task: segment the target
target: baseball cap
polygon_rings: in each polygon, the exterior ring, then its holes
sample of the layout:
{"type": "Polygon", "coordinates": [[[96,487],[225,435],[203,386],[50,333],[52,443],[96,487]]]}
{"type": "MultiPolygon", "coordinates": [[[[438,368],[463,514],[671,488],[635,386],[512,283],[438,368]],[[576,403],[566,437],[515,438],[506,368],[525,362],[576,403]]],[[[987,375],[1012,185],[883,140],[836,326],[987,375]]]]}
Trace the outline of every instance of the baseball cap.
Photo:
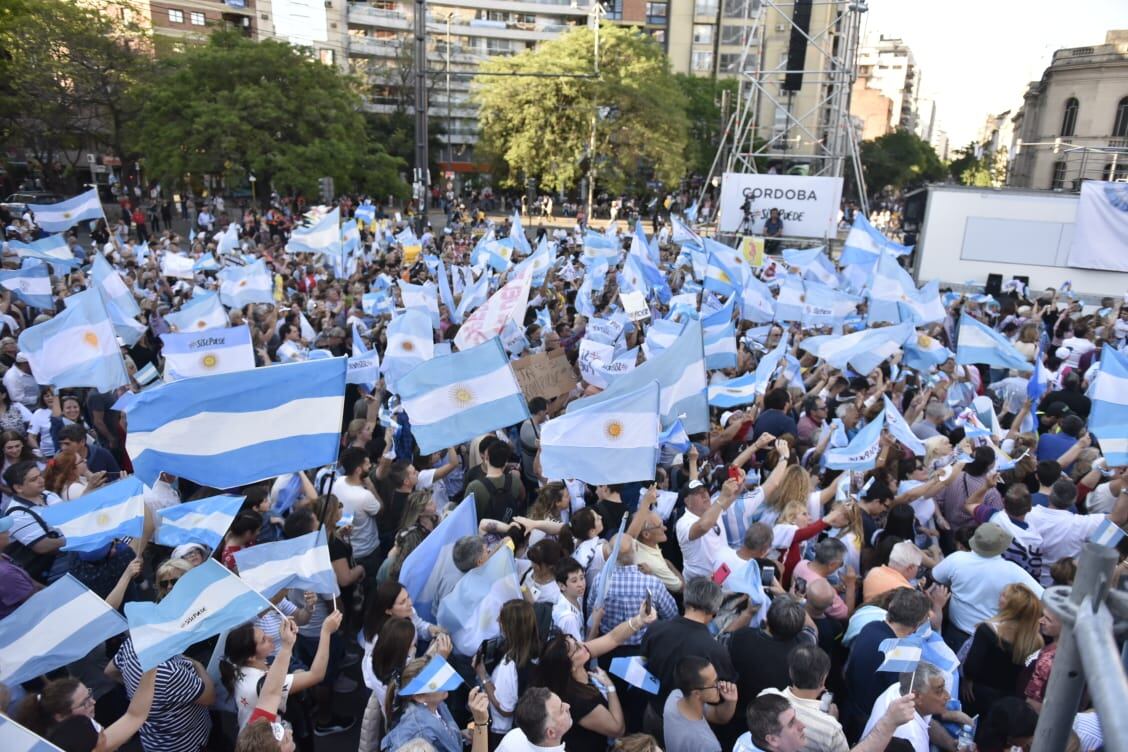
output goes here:
{"type": "Polygon", "coordinates": [[[1037,412],[1040,414],[1049,417],[1060,418],[1070,413],[1069,407],[1064,402],[1054,402],[1047,406],[1045,410],[1037,412]]]}

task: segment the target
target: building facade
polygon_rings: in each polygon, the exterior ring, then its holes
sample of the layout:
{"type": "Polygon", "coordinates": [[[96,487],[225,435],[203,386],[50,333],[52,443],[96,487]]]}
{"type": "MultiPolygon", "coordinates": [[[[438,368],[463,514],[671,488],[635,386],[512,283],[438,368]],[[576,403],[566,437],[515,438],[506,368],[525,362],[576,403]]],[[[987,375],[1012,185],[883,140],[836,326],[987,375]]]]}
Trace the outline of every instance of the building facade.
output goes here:
{"type": "MultiPolygon", "coordinates": [[[[902,39],[871,34],[859,48],[857,59],[857,77],[853,91],[875,90],[891,102],[889,118],[881,132],[876,123],[868,132],[874,134],[866,137],[875,138],[900,128],[919,133],[918,112],[919,73],[911,49],[902,39]]],[[[863,95],[857,98],[862,105],[874,102],[874,97],[863,95]]],[[[851,112],[869,123],[867,113],[855,111],[852,101],[851,112]]]]}
{"type": "Polygon", "coordinates": [[[1008,184],[1018,187],[1058,190],[1079,191],[1083,179],[1128,180],[1128,30],[1107,31],[1104,44],[1056,50],[1040,81],[1029,83],[1021,107],[1012,119],[1016,153],[1011,166],[1008,184]]]}

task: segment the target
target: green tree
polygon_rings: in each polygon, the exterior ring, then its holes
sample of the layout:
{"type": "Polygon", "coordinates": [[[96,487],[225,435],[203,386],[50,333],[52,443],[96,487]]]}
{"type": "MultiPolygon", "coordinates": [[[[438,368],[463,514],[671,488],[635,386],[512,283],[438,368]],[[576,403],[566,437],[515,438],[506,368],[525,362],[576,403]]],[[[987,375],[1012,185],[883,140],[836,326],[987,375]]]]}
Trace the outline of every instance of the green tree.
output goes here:
{"type": "Polygon", "coordinates": [[[731,114],[734,105],[739,82],[733,79],[720,80],[677,73],[675,78],[686,99],[686,113],[689,123],[689,142],[687,152],[688,169],[704,176],[709,172],[716,154],[725,124],[721,118],[731,114]],[[722,112],[722,100],[726,92],[729,99],[729,110],[722,112]]]}
{"type": "Polygon", "coordinates": [[[46,179],[61,188],[62,176],[55,166],[67,162],[71,171],[87,150],[110,149],[117,157],[130,158],[125,137],[134,126],[139,104],[133,90],[146,69],[148,39],[137,25],[123,22],[113,2],[101,11],[78,3],[53,0],[7,0],[0,4],[0,142],[24,148],[42,166],[46,179]]]}
{"type": "Polygon", "coordinates": [[[314,194],[319,176],[332,176],[338,191],[356,190],[379,195],[406,195],[407,188],[399,174],[406,166],[368,138],[360,100],[351,80],[332,67],[317,62],[302,49],[274,41],[252,42],[236,32],[218,31],[205,43],[162,60],[159,69],[143,90],[144,104],[137,136],[137,149],[145,155],[146,173],[173,185],[205,176],[241,181],[246,173],[254,173],[262,185],[314,194]]]}
{"type": "Polygon", "coordinates": [[[948,164],[948,171],[952,177],[963,185],[979,187],[1000,187],[1005,184],[1007,167],[1006,153],[1002,151],[991,151],[986,144],[980,146],[972,143],[956,152],[959,156],[948,164]]]}
{"type": "Polygon", "coordinates": [[[876,195],[886,189],[902,189],[926,182],[943,180],[948,172],[930,144],[908,130],[899,129],[873,140],[866,141],[861,144],[861,157],[867,191],[870,195],[876,195]]]}
{"type": "MultiPolygon", "coordinates": [[[[649,173],[666,184],[677,184],[685,172],[688,128],[685,96],[669,70],[669,63],[659,43],[635,29],[606,25],[600,28],[599,78],[536,77],[495,75],[476,78],[475,100],[480,107],[481,149],[507,166],[501,182],[514,186],[533,176],[544,190],[572,190],[586,173],[593,155],[597,184],[611,191],[624,191],[639,175],[649,173]],[[594,151],[589,146],[595,120],[594,151]]],[[[593,30],[579,26],[553,40],[513,56],[493,59],[483,69],[489,73],[590,74],[593,70],[593,30]]]]}

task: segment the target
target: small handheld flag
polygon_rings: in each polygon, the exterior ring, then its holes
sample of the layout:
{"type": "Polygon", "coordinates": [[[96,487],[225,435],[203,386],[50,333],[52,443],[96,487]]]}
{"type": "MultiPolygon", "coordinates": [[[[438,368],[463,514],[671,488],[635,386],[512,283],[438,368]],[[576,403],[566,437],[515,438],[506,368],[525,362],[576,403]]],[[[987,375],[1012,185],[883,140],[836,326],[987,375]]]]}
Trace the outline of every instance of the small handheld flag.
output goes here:
{"type": "Polygon", "coordinates": [[[435,692],[452,691],[464,683],[457,672],[441,655],[434,655],[419,674],[397,693],[402,696],[408,696],[435,692]]]}
{"type": "Polygon", "coordinates": [[[646,669],[644,659],[639,656],[613,658],[610,667],[610,673],[621,678],[629,684],[653,695],[658,695],[660,688],[660,681],[646,669]]]}
{"type": "Polygon", "coordinates": [[[894,673],[903,673],[915,671],[917,664],[921,661],[922,649],[918,638],[911,636],[903,639],[889,638],[880,643],[879,648],[885,655],[885,659],[877,670],[894,673]]]}

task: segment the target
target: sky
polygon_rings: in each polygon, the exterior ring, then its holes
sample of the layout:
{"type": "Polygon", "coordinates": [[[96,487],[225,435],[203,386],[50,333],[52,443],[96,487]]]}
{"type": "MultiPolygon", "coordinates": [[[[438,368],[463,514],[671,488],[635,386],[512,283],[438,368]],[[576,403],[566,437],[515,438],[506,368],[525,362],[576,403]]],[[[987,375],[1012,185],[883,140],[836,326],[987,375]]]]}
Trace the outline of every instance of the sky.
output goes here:
{"type": "Polygon", "coordinates": [[[926,3],[921,0],[868,0],[869,10],[863,18],[861,31],[902,38],[910,47],[921,75],[922,95],[937,100],[937,125],[947,132],[953,149],[975,140],[987,115],[1019,107],[1028,82],[1040,79],[1056,49],[1102,44],[1108,29],[1128,29],[1128,0],[949,0],[926,3]]]}

